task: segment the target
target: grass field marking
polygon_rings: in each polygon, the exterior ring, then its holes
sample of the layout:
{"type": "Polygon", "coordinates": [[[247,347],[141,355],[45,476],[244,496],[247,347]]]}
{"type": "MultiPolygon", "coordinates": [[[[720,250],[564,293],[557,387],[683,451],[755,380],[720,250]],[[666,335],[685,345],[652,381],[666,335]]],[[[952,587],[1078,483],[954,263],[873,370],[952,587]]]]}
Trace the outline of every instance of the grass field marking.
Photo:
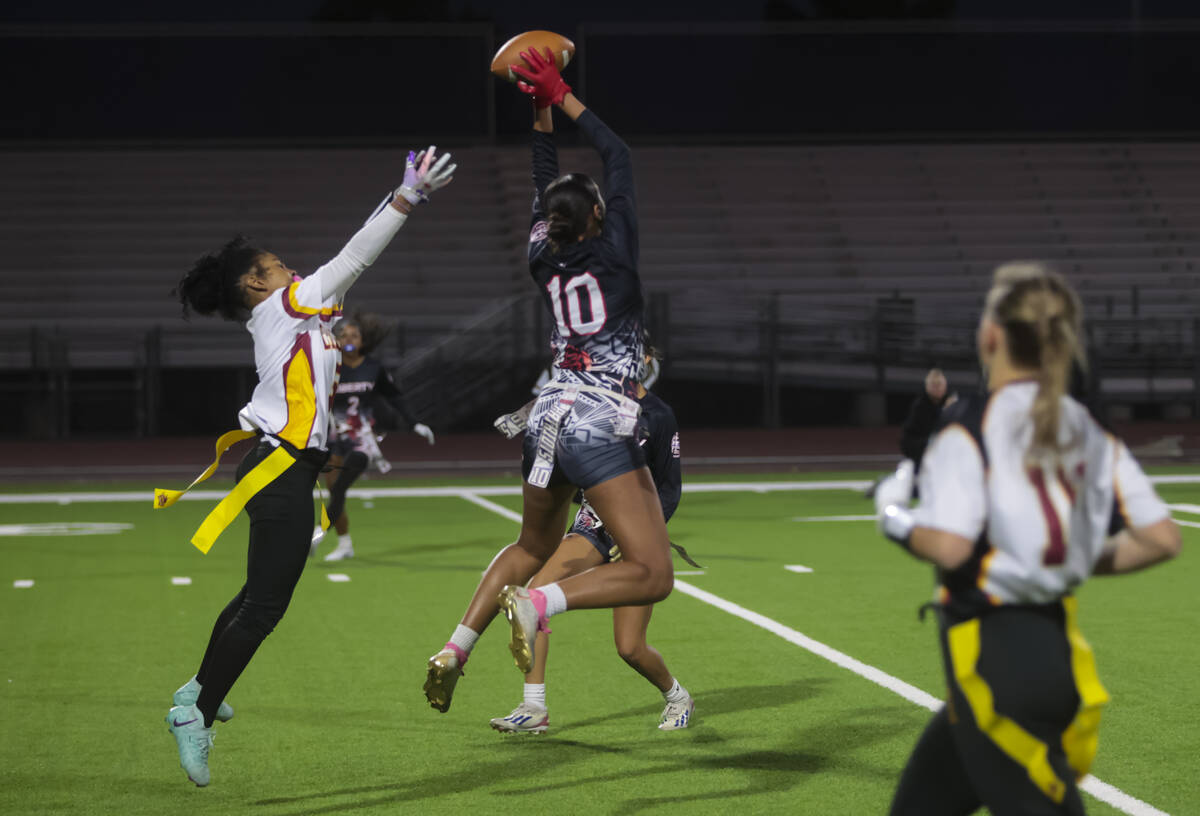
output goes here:
{"type": "Polygon", "coordinates": [[[1198,515],[1200,515],[1200,505],[1183,503],[1172,503],[1167,505],[1168,509],[1175,511],[1198,515]]]}
{"type": "Polygon", "coordinates": [[[189,586],[193,583],[191,577],[185,576],[175,576],[170,578],[170,583],[175,586],[189,586]]]}
{"type": "Polygon", "coordinates": [[[120,533],[132,529],[135,525],[127,523],[82,522],[47,522],[45,523],[36,523],[0,525],[0,536],[65,536],[108,535],[120,533]]]}
{"type": "Polygon", "coordinates": [[[472,490],[459,490],[458,495],[463,499],[504,517],[518,523],[522,523],[522,518],[521,514],[481,497],[477,493],[472,490]]]}
{"type": "Polygon", "coordinates": [[[1079,787],[1094,797],[1131,816],[1170,816],[1169,814],[1106,783],[1094,776],[1089,774],[1079,783],[1079,787]]]}
{"type": "Polygon", "coordinates": [[[18,579],[13,581],[13,587],[19,589],[25,589],[32,588],[35,583],[33,579],[18,579]]]}
{"type": "Polygon", "coordinates": [[[798,564],[794,565],[785,565],[784,569],[791,572],[801,574],[812,573],[814,572],[813,568],[798,564]]]}
{"type": "Polygon", "coordinates": [[[706,570],[684,570],[682,571],[675,571],[674,575],[678,576],[682,575],[687,576],[701,576],[706,574],[706,570]]]}
{"type": "Polygon", "coordinates": [[[1178,524],[1184,526],[1196,528],[1200,528],[1200,522],[1178,519],[1172,519],[1178,524]]]}
{"type": "Polygon", "coordinates": [[[943,705],[941,700],[910,684],[813,639],[779,622],[708,592],[686,582],[676,580],[674,589],[766,630],[785,640],[879,685],[930,711],[936,711],[943,705]]]}
{"type": "Polygon", "coordinates": [[[835,515],[832,516],[793,517],[791,520],[795,522],[846,522],[869,521],[876,521],[875,515],[835,515]]]}
{"type": "Polygon", "coordinates": [[[339,583],[344,583],[352,581],[349,575],[340,573],[329,573],[326,577],[330,582],[339,583]]]}

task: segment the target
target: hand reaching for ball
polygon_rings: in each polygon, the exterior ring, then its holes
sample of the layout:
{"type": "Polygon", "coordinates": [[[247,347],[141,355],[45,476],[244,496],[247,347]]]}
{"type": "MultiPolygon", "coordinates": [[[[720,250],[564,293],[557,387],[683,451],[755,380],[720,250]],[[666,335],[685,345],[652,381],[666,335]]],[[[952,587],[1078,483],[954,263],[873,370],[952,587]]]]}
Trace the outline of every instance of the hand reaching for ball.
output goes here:
{"type": "Polygon", "coordinates": [[[547,48],[545,58],[534,49],[519,53],[529,68],[518,66],[512,66],[512,71],[525,78],[526,82],[518,81],[517,86],[523,92],[533,97],[535,106],[540,109],[561,104],[567,93],[571,92],[571,87],[563,80],[555,63],[552,52],[547,48]]]}

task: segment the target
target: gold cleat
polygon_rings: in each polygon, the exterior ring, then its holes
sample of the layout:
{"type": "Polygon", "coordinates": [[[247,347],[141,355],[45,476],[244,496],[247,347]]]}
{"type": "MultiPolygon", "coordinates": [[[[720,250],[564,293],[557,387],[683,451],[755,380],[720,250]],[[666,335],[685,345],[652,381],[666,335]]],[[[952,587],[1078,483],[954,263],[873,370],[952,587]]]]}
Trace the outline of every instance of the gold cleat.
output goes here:
{"type": "Polygon", "coordinates": [[[447,712],[451,704],[454,689],[458,680],[463,674],[463,669],[460,665],[457,656],[447,649],[429,658],[427,679],[424,685],[424,692],[431,706],[443,713],[447,712]]]}
{"type": "Polygon", "coordinates": [[[502,590],[498,599],[500,609],[510,623],[512,633],[509,645],[516,667],[526,674],[531,671],[534,659],[534,642],[538,629],[538,614],[527,590],[523,587],[509,585],[502,590]]]}

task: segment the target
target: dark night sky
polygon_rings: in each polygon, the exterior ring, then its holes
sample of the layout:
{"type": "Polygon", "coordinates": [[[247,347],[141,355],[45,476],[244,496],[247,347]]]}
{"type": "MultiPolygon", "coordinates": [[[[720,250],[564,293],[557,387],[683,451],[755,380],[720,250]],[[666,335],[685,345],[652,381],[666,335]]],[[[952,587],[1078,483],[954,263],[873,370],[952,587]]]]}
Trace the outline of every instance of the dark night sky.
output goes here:
{"type": "MultiPolygon", "coordinates": [[[[583,21],[688,20],[758,20],[764,18],[768,5],[798,18],[822,16],[819,9],[836,5],[846,9],[889,6],[907,9],[939,3],[935,0],[727,0],[657,0],[649,4],[642,0],[606,0],[601,3],[575,4],[545,0],[333,0],[207,0],[197,3],[165,3],[160,0],[124,0],[115,4],[97,3],[92,0],[14,0],[0,5],[0,22],[167,22],[310,21],[323,5],[338,4],[360,19],[456,19],[489,20],[505,27],[534,26],[571,26],[583,21]]],[[[942,0],[939,5],[953,7],[952,17],[959,19],[1129,19],[1136,13],[1143,18],[1200,18],[1200,4],[1192,0],[942,0]]]]}

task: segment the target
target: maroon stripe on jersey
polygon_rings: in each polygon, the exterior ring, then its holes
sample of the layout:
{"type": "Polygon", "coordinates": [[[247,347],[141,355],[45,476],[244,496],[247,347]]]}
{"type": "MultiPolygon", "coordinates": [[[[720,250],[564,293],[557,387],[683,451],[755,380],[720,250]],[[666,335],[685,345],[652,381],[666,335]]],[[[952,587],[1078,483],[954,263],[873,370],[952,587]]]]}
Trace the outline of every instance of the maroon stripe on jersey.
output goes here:
{"type": "Polygon", "coordinates": [[[1065,543],[1062,524],[1048,492],[1043,471],[1040,467],[1027,469],[1028,477],[1035,487],[1047,527],[1049,539],[1043,557],[1043,564],[1048,566],[1059,565],[1065,563],[1065,543]]]}

